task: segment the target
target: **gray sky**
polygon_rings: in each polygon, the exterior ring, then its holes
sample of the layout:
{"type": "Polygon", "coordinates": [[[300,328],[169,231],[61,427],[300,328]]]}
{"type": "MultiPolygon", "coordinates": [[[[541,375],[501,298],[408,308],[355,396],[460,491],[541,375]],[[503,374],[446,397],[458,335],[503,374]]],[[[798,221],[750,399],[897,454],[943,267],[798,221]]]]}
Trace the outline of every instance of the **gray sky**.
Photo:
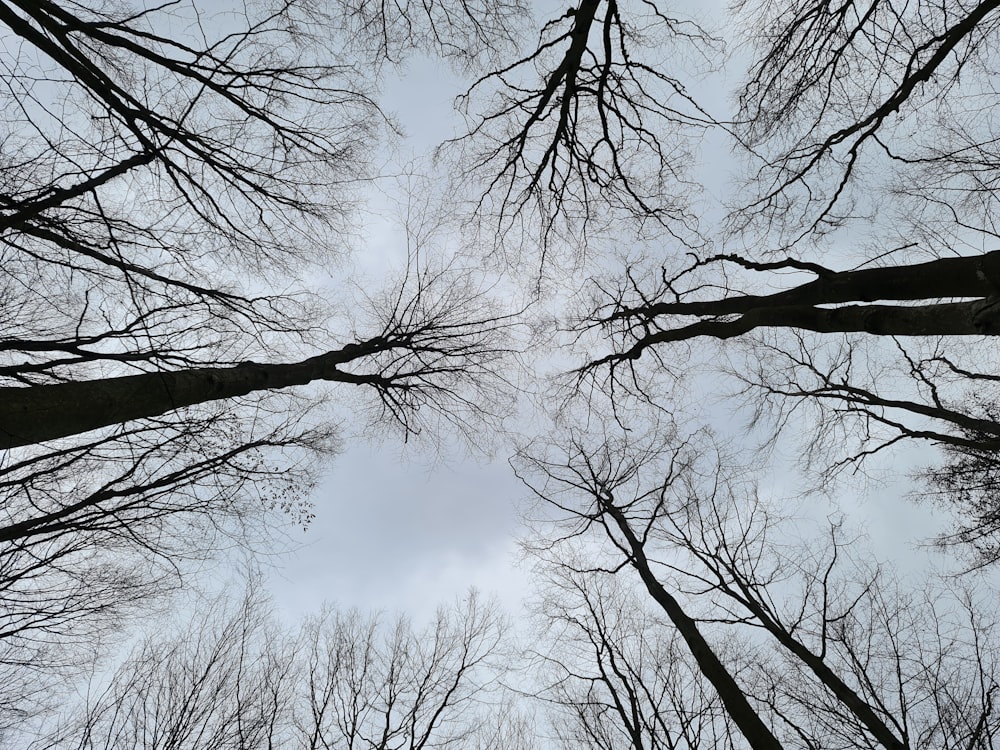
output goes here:
{"type": "MultiPolygon", "coordinates": [[[[493,459],[430,455],[404,448],[392,437],[377,445],[359,440],[330,463],[314,496],[316,517],[307,532],[292,531],[292,539],[303,545],[286,558],[272,559],[271,592],[279,609],[290,618],[316,611],[324,601],[342,606],[405,612],[419,621],[472,587],[499,598],[509,612],[517,612],[528,585],[526,572],[518,565],[519,501],[527,492],[513,476],[502,452],[493,459]]],[[[460,91],[461,81],[440,61],[414,56],[401,76],[388,75],[381,100],[385,109],[397,117],[406,134],[386,171],[423,157],[459,127],[451,102],[460,91]]],[[[384,198],[375,194],[354,264],[368,277],[387,265],[401,267],[406,259],[406,239],[396,217],[377,213],[384,198]]]]}
{"type": "Polygon", "coordinates": [[[341,606],[405,611],[419,619],[473,586],[486,593],[497,593],[510,612],[517,609],[526,585],[526,575],[515,566],[517,522],[515,508],[524,491],[501,459],[490,464],[462,463],[429,469],[416,461],[400,460],[397,448],[360,445],[339,456],[315,494],[316,518],[308,532],[292,534],[303,546],[286,560],[280,560],[271,580],[276,604],[290,616],[314,611],[324,600],[341,606]]]}
{"type": "MultiPolygon", "coordinates": [[[[518,564],[519,508],[527,493],[508,469],[505,455],[477,462],[451,457],[433,463],[422,457],[400,460],[400,446],[390,440],[378,445],[361,443],[347,449],[330,464],[314,497],[316,517],[308,532],[291,534],[303,546],[286,558],[275,559],[269,586],[280,610],[291,617],[314,611],[326,600],[340,606],[405,611],[420,619],[473,586],[488,594],[496,594],[513,614],[530,590],[529,572],[518,564]]],[[[869,536],[876,554],[911,566],[931,559],[916,545],[941,525],[930,504],[916,505],[902,493],[908,462],[898,459],[894,478],[884,473],[873,481],[853,481],[832,501],[814,496],[803,509],[818,522],[838,510],[869,536]]],[[[385,109],[397,117],[406,134],[386,171],[428,156],[435,146],[461,129],[451,103],[464,84],[444,63],[424,57],[413,57],[401,76],[388,75],[381,100],[385,109]]],[[[386,264],[401,264],[406,258],[406,240],[394,217],[378,213],[384,199],[375,195],[355,262],[366,275],[376,273],[386,264]]],[[[723,138],[712,136],[705,146],[706,164],[696,172],[712,198],[719,201],[732,186],[733,165],[723,138]]],[[[730,65],[729,72],[708,78],[698,97],[718,116],[725,116],[732,88],[739,82],[730,65]]],[[[794,498],[802,488],[794,468],[778,460],[772,473],[761,482],[778,496],[794,498]]],[[[735,434],[731,412],[720,419],[735,434]]]]}

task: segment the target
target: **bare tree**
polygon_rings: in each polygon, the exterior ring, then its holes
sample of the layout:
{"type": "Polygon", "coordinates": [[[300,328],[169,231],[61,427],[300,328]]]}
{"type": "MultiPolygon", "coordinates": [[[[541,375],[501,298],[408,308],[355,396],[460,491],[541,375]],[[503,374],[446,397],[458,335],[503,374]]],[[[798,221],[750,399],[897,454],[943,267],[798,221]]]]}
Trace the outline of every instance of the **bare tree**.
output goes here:
{"type": "Polygon", "coordinates": [[[542,685],[537,697],[547,706],[552,730],[562,747],[594,747],[603,749],[714,748],[732,747],[733,727],[712,688],[693,664],[675,629],[667,621],[651,612],[643,600],[617,577],[599,576],[589,566],[595,562],[580,555],[577,561],[561,546],[557,556],[547,557],[539,566],[544,580],[537,612],[542,628],[533,678],[542,685]]]}
{"type": "Polygon", "coordinates": [[[754,29],[748,70],[733,125],[748,171],[744,191],[735,193],[728,231],[719,233],[715,249],[637,263],[598,286],[597,301],[583,312],[580,328],[603,336],[606,352],[588,358],[580,373],[623,400],[628,392],[662,404],[663,379],[682,377],[690,352],[711,351],[746,402],[755,428],[767,423],[773,435],[791,425],[813,424],[803,452],[826,480],[844,466],[855,467],[885,449],[918,440],[940,447],[942,459],[928,466],[929,492],[958,511],[956,531],[944,541],[971,543],[982,563],[996,557],[995,453],[1000,430],[994,414],[998,298],[995,123],[983,114],[994,108],[997,94],[987,82],[998,62],[994,51],[1000,11],[994,2],[830,4],[792,1],[785,3],[741,3],[736,10],[745,27],[754,29]]]}
{"type": "MultiPolygon", "coordinates": [[[[303,280],[348,254],[347,229],[358,188],[376,176],[368,161],[393,127],[374,99],[379,74],[395,51],[362,43],[350,8],[328,12],[309,2],[241,4],[209,14],[196,2],[159,6],[11,1],[0,3],[0,20],[10,41],[2,53],[4,155],[0,161],[0,549],[0,664],[28,663],[54,643],[74,642],[119,622],[130,607],[183,582],[188,564],[232,546],[272,537],[282,514],[307,524],[316,459],[340,447],[339,415],[322,406],[332,395],[308,383],[358,386],[370,399],[349,397],[353,424],[397,428],[402,435],[464,431],[502,415],[507,397],[501,371],[512,318],[491,299],[488,282],[423,250],[394,286],[324,301],[303,280]]],[[[481,44],[506,45],[514,7],[469,7],[458,13],[438,7],[397,7],[385,24],[387,35],[408,27],[416,34],[391,49],[457,49],[456,34],[472,59],[497,50],[472,49],[463,24],[478,19],[481,44]]]]}
{"type": "Polygon", "coordinates": [[[345,42],[361,52],[365,59],[394,63],[402,62],[411,51],[431,52],[451,62],[464,72],[477,71],[498,64],[504,55],[517,46],[517,41],[528,25],[530,10],[524,3],[508,0],[501,2],[484,2],[480,0],[464,0],[454,3],[436,1],[416,3],[408,0],[391,3],[371,3],[364,0],[343,1],[335,11],[347,30],[345,42]]]}
{"type": "Polygon", "coordinates": [[[485,189],[476,211],[488,217],[498,239],[515,227],[539,228],[543,239],[543,267],[549,236],[563,229],[576,234],[591,224],[602,225],[606,214],[656,224],[685,243],[700,244],[697,222],[690,205],[690,196],[697,188],[690,176],[691,157],[702,134],[715,122],[689,91],[702,71],[716,66],[722,42],[685,13],[648,1],[582,0],[566,10],[563,6],[542,24],[536,43],[520,58],[508,60],[477,79],[460,100],[468,118],[469,133],[458,141],[463,153],[459,168],[485,189]]]}
{"type": "Polygon", "coordinates": [[[301,711],[296,720],[297,730],[309,749],[347,746],[380,750],[404,746],[418,750],[435,747],[464,746],[474,741],[482,719],[478,706],[487,703],[491,692],[497,688],[497,676],[506,667],[498,663],[503,632],[502,619],[495,606],[482,602],[472,593],[455,611],[440,610],[426,630],[417,631],[404,616],[391,623],[354,612],[346,613],[327,612],[305,625],[300,649],[305,657],[307,680],[301,692],[301,711]]]}
{"type": "Polygon", "coordinates": [[[871,187],[886,183],[881,176],[905,176],[903,191],[917,189],[931,202],[954,200],[954,208],[961,207],[963,187],[979,194],[971,199],[992,202],[990,185],[996,164],[992,124],[979,115],[995,103],[995,92],[978,77],[989,73],[996,61],[992,47],[1000,21],[996,2],[900,3],[884,0],[857,5],[792,1],[779,3],[739,3],[743,22],[753,25],[755,53],[739,103],[738,133],[758,156],[751,205],[743,218],[757,216],[779,229],[792,241],[871,215],[871,187]]]}
{"type": "Polygon", "coordinates": [[[413,413],[421,406],[460,419],[471,402],[464,400],[463,390],[488,389],[490,369],[505,351],[502,333],[513,321],[513,316],[489,311],[489,298],[460,275],[419,269],[402,283],[396,295],[388,299],[389,309],[380,311],[382,328],[369,337],[295,363],[262,364],[248,360],[231,367],[194,367],[109,378],[0,389],[3,405],[0,415],[0,438],[9,449],[150,418],[210,401],[231,400],[259,392],[306,385],[316,381],[337,382],[372,387],[381,402],[384,413],[409,432],[419,432],[420,425],[413,413]]]}
{"type": "MultiPolygon", "coordinates": [[[[961,385],[987,387],[995,379],[977,369],[975,350],[970,353],[965,337],[996,335],[995,254],[941,259],[916,264],[834,271],[815,263],[791,259],[761,262],[729,254],[697,260],[671,276],[664,271],[654,289],[632,277],[613,292],[609,301],[581,325],[602,330],[613,343],[614,351],[585,365],[579,373],[636,389],[635,363],[646,354],[661,366],[669,357],[654,352],[701,339],[725,340],[743,338],[751,342],[760,365],[736,375],[768,402],[810,400],[831,405],[823,411],[827,424],[851,417],[886,428],[891,434],[883,446],[907,438],[925,439],[956,449],[988,451],[996,447],[1000,428],[977,400],[968,398],[961,385]],[[890,351],[897,354],[911,387],[866,381],[854,373],[854,361],[866,356],[835,344],[858,339],[837,337],[831,350],[809,334],[863,334],[888,337],[890,351]],[[755,276],[790,273],[813,275],[815,279],[777,291],[756,294],[742,289],[754,286],[755,276]],[[906,340],[929,343],[931,353],[921,356],[906,340]],[[943,336],[956,340],[949,357],[943,336]],[[722,293],[706,299],[706,288],[722,293]]],[[[862,450],[866,454],[879,449],[877,438],[862,450]]]]}
{"type": "MultiPolygon", "coordinates": [[[[471,594],[452,609],[441,609],[427,630],[417,630],[404,617],[388,623],[353,612],[337,612],[327,607],[323,614],[304,623],[298,637],[275,626],[262,603],[249,596],[237,607],[221,604],[206,608],[185,628],[172,636],[158,631],[141,643],[114,674],[93,684],[81,701],[44,729],[32,748],[221,748],[371,748],[468,746],[498,730],[502,722],[492,727],[489,700],[506,665],[496,662],[505,628],[497,609],[471,594]]],[[[505,747],[488,741],[479,747],[505,747]]]]}
{"type": "MultiPolygon", "coordinates": [[[[404,423],[414,403],[434,404],[420,393],[455,391],[456,363],[482,350],[476,332],[496,331],[502,317],[482,313],[482,290],[437,268],[415,267],[370,319],[355,321],[356,330],[331,336],[294,296],[246,295],[266,275],[272,288],[281,288],[309,257],[326,261],[342,243],[336,233],[349,206],[349,185],[365,178],[363,143],[376,138],[380,112],[364,87],[374,85],[336,55],[338,20],[296,3],[243,19],[222,15],[219,41],[192,48],[202,19],[197,8],[128,12],[14,2],[1,16],[22,41],[5,80],[25,111],[11,126],[25,160],[10,167],[5,265],[4,413],[0,419],[0,445],[11,448],[164,414],[190,405],[323,380],[375,386],[390,414],[404,423]],[[32,55],[42,60],[52,85],[33,90],[32,55]],[[259,364],[251,355],[276,356],[289,364],[259,364]],[[288,360],[288,353],[309,352],[313,356],[288,360]],[[238,286],[241,274],[258,282],[238,286]]],[[[503,26],[498,12],[481,20],[503,26]]],[[[446,21],[436,22],[436,36],[443,36],[446,21]]],[[[407,23],[429,22],[418,14],[407,23]]]]}
{"type": "MultiPolygon", "coordinates": [[[[644,438],[635,430],[622,433],[607,432],[591,441],[581,434],[561,442],[571,447],[542,449],[522,456],[521,472],[538,497],[561,510],[562,543],[606,541],[603,552],[591,546],[589,576],[611,576],[632,569],[637,583],[666,616],[749,747],[988,747],[999,730],[991,708],[996,691],[995,614],[982,598],[966,590],[923,580],[912,591],[852,549],[838,523],[828,527],[826,543],[813,535],[801,546],[789,542],[789,524],[770,510],[751,484],[728,477],[704,441],[683,442],[658,434],[644,438]]],[[[549,559],[560,560],[559,544],[549,545],[549,559]]]]}
{"type": "Polygon", "coordinates": [[[77,705],[63,709],[60,720],[41,727],[33,748],[156,748],[179,747],[202,748],[262,748],[278,746],[292,739],[288,732],[295,680],[293,640],[276,629],[260,602],[249,596],[236,606],[209,605],[185,628],[175,633],[159,632],[142,641],[111,676],[94,678],[77,705]]]}

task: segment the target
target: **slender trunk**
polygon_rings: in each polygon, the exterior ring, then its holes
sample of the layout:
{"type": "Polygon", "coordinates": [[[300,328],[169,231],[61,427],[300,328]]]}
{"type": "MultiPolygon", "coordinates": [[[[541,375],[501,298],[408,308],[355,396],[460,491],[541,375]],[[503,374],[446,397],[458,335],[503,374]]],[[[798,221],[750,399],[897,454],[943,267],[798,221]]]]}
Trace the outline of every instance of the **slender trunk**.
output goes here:
{"type": "Polygon", "coordinates": [[[823,658],[813,653],[781,626],[755,601],[749,587],[738,581],[743,596],[731,595],[752,613],[766,630],[784,647],[809,668],[824,685],[864,724],[880,744],[888,750],[905,750],[908,746],[897,737],[866,701],[845,683],[827,664],[823,658]]]}
{"type": "Polygon", "coordinates": [[[636,537],[620,509],[609,502],[604,507],[614,520],[627,541],[631,552],[633,564],[650,594],[667,615],[685,641],[700,670],[716,689],[728,713],[754,750],[782,750],[781,744],[750,704],[742,690],[702,635],[695,621],[686,614],[680,604],[656,579],[650,568],[640,541],[636,537]]]}

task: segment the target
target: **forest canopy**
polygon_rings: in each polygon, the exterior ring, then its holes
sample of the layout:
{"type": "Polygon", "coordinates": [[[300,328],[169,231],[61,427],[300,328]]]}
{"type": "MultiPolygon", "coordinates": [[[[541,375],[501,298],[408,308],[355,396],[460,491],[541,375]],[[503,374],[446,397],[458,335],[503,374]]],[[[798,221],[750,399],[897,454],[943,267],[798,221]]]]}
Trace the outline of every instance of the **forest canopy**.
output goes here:
{"type": "Polygon", "coordinates": [[[262,747],[282,736],[309,748],[335,741],[322,713],[342,695],[366,703],[345,735],[377,748],[458,743],[619,747],[991,747],[996,729],[991,571],[1000,557],[1000,381],[994,336],[1000,335],[996,91],[1000,3],[782,0],[721,6],[651,0],[581,0],[575,4],[271,0],[249,3],[0,0],[2,128],[0,134],[0,614],[0,727],[49,747],[156,743],[176,699],[249,722],[232,736],[214,717],[201,723],[233,747],[262,747]],[[402,617],[384,639],[374,620],[329,614],[280,639],[257,601],[193,622],[186,640],[148,642],[105,676],[106,692],[60,719],[52,698],[111,654],[106,642],[179,593],[211,588],[202,563],[275,550],[283,530],[338,510],[314,503],[313,487],[337,468],[331,457],[368,437],[431,448],[443,463],[463,454],[507,456],[536,512],[523,540],[537,585],[534,646],[519,650],[506,640],[504,619],[473,599],[420,635],[402,617]],[[935,502],[951,525],[935,538],[966,575],[911,584],[888,573],[854,528],[865,528],[863,503],[843,517],[834,502],[872,476],[907,498],[935,502]],[[384,92],[427,59],[442,72],[429,102],[454,80],[452,125],[419,159],[405,157],[407,123],[384,92]],[[400,205],[397,263],[378,260],[370,226],[390,223],[388,204],[400,205]],[[254,699],[219,700],[254,653],[254,699]],[[477,731],[464,706],[483,695],[496,732],[477,731]],[[502,652],[527,677],[511,691],[510,673],[486,663],[502,652]],[[409,727],[392,722],[403,695],[412,705],[409,727]],[[376,687],[351,669],[382,669],[376,687]],[[150,724],[120,718],[141,704],[150,724]],[[290,656],[296,637],[313,660],[290,656]]]}

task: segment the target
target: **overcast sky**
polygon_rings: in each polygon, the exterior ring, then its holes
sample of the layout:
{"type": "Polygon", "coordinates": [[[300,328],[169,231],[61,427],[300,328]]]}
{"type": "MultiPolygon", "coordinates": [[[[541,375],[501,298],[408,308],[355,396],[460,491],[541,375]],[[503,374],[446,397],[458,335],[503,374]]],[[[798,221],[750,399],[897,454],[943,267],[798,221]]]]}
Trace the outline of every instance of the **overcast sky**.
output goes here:
{"type": "MultiPolygon", "coordinates": [[[[378,446],[361,443],[347,449],[333,461],[315,495],[316,517],[308,531],[291,534],[303,546],[286,558],[275,558],[270,584],[278,609],[290,618],[314,611],[324,602],[365,609],[402,610],[420,620],[472,586],[498,597],[515,616],[530,587],[528,571],[520,565],[517,538],[526,532],[518,521],[527,492],[512,475],[504,454],[475,461],[451,457],[435,462],[419,454],[402,459],[398,444],[388,441],[378,446]]],[[[870,536],[878,555],[914,566],[933,559],[915,546],[942,525],[931,504],[916,505],[900,491],[910,467],[901,460],[893,477],[883,474],[874,481],[848,483],[852,489],[829,501],[821,497],[811,498],[802,511],[819,521],[840,510],[870,536]]],[[[387,78],[382,105],[397,116],[407,133],[396,158],[399,164],[425,156],[460,126],[451,104],[463,82],[437,60],[411,59],[402,78],[387,78]]],[[[369,214],[365,235],[358,248],[357,266],[369,273],[386,263],[402,263],[406,254],[405,238],[392,217],[380,217],[377,211],[369,214]]],[[[712,194],[721,199],[734,171],[723,148],[708,147],[712,160],[702,176],[712,194]]],[[[737,75],[715,76],[699,94],[715,110],[724,109],[737,75]]],[[[763,490],[793,501],[803,484],[790,471],[763,478],[763,490]]]]}
{"type": "MultiPolygon", "coordinates": [[[[503,451],[495,457],[436,456],[427,451],[409,450],[390,438],[377,446],[363,441],[347,448],[328,465],[324,480],[314,494],[316,517],[307,532],[293,531],[291,537],[302,546],[286,558],[275,559],[269,583],[278,609],[289,618],[315,611],[325,601],[344,607],[406,612],[419,621],[472,587],[499,597],[510,613],[516,612],[525,593],[528,577],[518,564],[519,502],[526,492],[512,474],[503,451]]],[[[403,77],[388,76],[382,98],[383,108],[397,116],[406,136],[393,158],[400,167],[427,156],[434,147],[453,134],[459,122],[451,104],[462,83],[443,63],[419,56],[409,62],[403,77]]],[[[368,276],[385,264],[401,265],[406,260],[406,240],[397,219],[367,211],[367,222],[354,264],[368,276]]],[[[376,208],[382,200],[373,195],[376,208]]]]}

